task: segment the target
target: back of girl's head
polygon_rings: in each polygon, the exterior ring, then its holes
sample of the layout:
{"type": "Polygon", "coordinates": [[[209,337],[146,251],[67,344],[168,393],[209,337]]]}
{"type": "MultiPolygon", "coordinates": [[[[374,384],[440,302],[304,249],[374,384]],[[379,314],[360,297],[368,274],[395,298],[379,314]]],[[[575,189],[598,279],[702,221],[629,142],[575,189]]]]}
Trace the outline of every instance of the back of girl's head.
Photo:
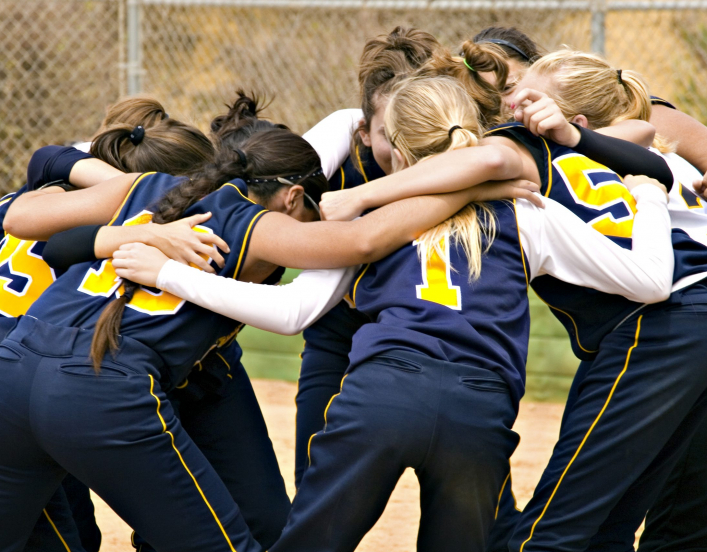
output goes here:
{"type": "Polygon", "coordinates": [[[262,105],[262,100],[256,92],[248,94],[242,89],[238,89],[236,93],[237,97],[232,106],[227,104],[228,112],[213,119],[210,126],[213,141],[217,148],[225,147],[230,148],[236,147],[247,138],[258,132],[274,128],[288,129],[285,125],[279,124],[260,118],[260,114],[268,105],[262,105]]]}
{"type": "Polygon", "coordinates": [[[375,99],[377,94],[386,94],[390,90],[384,86],[397,76],[411,73],[427,61],[437,50],[442,49],[441,45],[433,35],[424,31],[413,28],[404,28],[399,26],[387,35],[381,35],[367,41],[360,60],[358,77],[362,101],[362,107],[366,129],[370,128],[371,120],[376,110],[375,99]]]}
{"type": "Polygon", "coordinates": [[[174,119],[162,119],[155,123],[144,125],[140,122],[136,125],[121,122],[113,124],[94,137],[90,150],[91,154],[116,168],[127,173],[153,171],[179,175],[190,173],[213,159],[214,147],[207,137],[196,128],[174,119]]]}
{"type": "Polygon", "coordinates": [[[462,46],[460,56],[455,56],[448,50],[439,51],[419,70],[418,75],[423,76],[448,76],[457,79],[469,95],[478,105],[482,126],[486,128],[502,123],[508,118],[504,110],[501,92],[505,87],[508,74],[508,66],[503,51],[495,44],[477,44],[471,41],[466,41],[462,46]],[[482,73],[491,73],[495,82],[493,84],[479,74],[482,73]]]}
{"type": "Polygon", "coordinates": [[[492,43],[500,47],[507,56],[525,65],[530,65],[541,56],[541,48],[527,35],[515,27],[504,27],[492,26],[484,29],[474,36],[472,40],[477,44],[492,43]]]}
{"type": "MultiPolygon", "coordinates": [[[[431,156],[447,151],[476,145],[483,129],[479,122],[478,110],[464,88],[456,79],[449,77],[415,77],[400,82],[391,94],[385,116],[385,128],[393,147],[398,150],[410,166],[431,156]]],[[[440,245],[446,235],[461,245],[468,259],[468,273],[470,281],[477,278],[481,269],[481,255],[492,244],[495,234],[495,219],[492,208],[482,203],[468,205],[453,217],[420,236],[418,250],[421,256],[425,255],[429,258],[436,253],[443,258],[443,252],[440,245]],[[487,242],[485,248],[483,244],[484,236],[487,242]]]]}
{"type": "MultiPolygon", "coordinates": [[[[252,134],[241,141],[238,148],[222,147],[218,149],[213,160],[180,184],[169,191],[153,209],[153,222],[166,223],[179,219],[188,208],[205,196],[215,191],[228,181],[238,178],[244,179],[249,189],[266,207],[270,197],[286,184],[279,182],[278,177],[285,178],[288,182],[301,185],[312,200],[318,203],[322,195],[328,188],[328,182],[322,173],[319,156],[309,143],[299,136],[284,128],[270,128],[252,134]]],[[[138,286],[132,282],[124,280],[124,294],[118,299],[114,300],[105,308],[97,322],[91,349],[91,354],[95,370],[99,372],[101,362],[107,350],[117,349],[117,341],[124,309],[138,286]]],[[[241,132],[242,127],[234,128],[232,132],[241,132]]],[[[314,210],[313,206],[305,202],[307,208],[314,210]]]]}
{"type": "Polygon", "coordinates": [[[461,84],[453,77],[412,77],[404,80],[397,85],[390,96],[385,115],[385,128],[392,145],[398,150],[410,166],[425,158],[449,150],[476,145],[484,130],[480,123],[478,109],[461,84]]]}
{"type": "Polygon", "coordinates": [[[106,108],[106,115],[96,135],[101,133],[111,126],[117,124],[125,124],[134,127],[141,125],[146,129],[161,121],[168,118],[168,115],[160,102],[149,96],[144,96],[138,95],[124,98],[106,108]]]}
{"type": "Polygon", "coordinates": [[[557,103],[564,115],[569,120],[580,114],[586,117],[591,128],[602,128],[623,120],[631,119],[650,120],[651,104],[648,86],[639,74],[633,71],[614,69],[605,59],[593,54],[568,50],[560,50],[546,55],[534,63],[528,71],[528,76],[536,75],[550,78],[548,93],[557,103]]]}

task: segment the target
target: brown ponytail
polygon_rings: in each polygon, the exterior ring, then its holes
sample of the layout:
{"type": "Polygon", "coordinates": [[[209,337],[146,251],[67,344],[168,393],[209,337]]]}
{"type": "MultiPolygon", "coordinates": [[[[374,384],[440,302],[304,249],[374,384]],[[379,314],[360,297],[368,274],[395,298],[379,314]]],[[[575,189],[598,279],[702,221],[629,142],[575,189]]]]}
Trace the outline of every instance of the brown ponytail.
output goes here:
{"type": "Polygon", "coordinates": [[[106,108],[106,115],[96,135],[101,133],[111,126],[117,124],[125,124],[132,127],[140,125],[146,128],[150,127],[165,119],[169,116],[160,102],[149,96],[137,95],[124,98],[106,108]]]}
{"type": "MultiPolygon", "coordinates": [[[[239,178],[246,182],[250,190],[265,207],[269,198],[284,185],[276,181],[277,177],[291,178],[295,175],[300,176],[296,181],[315,202],[319,202],[323,193],[328,190],[328,182],[321,172],[319,156],[307,141],[282,126],[267,122],[266,129],[258,131],[250,127],[260,127],[264,121],[257,119],[257,100],[251,100],[240,91],[242,102],[229,107],[229,113],[217,122],[216,129],[220,145],[212,162],[205,164],[189,178],[170,190],[156,205],[152,221],[159,224],[171,222],[180,218],[188,208],[229,181],[239,178]]],[[[119,333],[124,310],[139,285],[124,279],[124,294],[107,305],[97,322],[91,349],[94,368],[98,373],[105,352],[117,350],[119,333]]]]}
{"type": "Polygon", "coordinates": [[[481,124],[486,128],[502,123],[507,119],[500,91],[505,88],[508,71],[505,55],[498,45],[488,43],[478,44],[467,40],[462,46],[461,56],[455,56],[448,50],[437,53],[418,72],[418,76],[448,76],[456,78],[462,85],[471,98],[475,101],[479,108],[481,124]],[[479,73],[492,73],[495,78],[495,85],[489,82],[479,73]]]}

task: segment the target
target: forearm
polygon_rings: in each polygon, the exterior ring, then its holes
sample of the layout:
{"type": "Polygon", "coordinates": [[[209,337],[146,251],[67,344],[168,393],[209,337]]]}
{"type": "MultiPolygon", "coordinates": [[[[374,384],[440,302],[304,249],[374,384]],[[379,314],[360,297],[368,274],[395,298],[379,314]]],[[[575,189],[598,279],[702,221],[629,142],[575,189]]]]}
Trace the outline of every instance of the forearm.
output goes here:
{"type": "Polygon", "coordinates": [[[409,198],[383,207],[365,216],[350,222],[323,222],[301,223],[278,213],[269,213],[260,219],[252,234],[248,255],[264,261],[283,266],[314,269],[350,266],[377,261],[420,236],[424,232],[450,217],[473,199],[473,188],[453,193],[409,198]]]}
{"type": "Polygon", "coordinates": [[[608,127],[597,129],[596,132],[611,137],[628,141],[643,147],[647,147],[651,146],[656,134],[656,128],[648,122],[639,120],[631,119],[633,120],[625,120],[608,127]]]}
{"type": "Polygon", "coordinates": [[[621,176],[629,174],[641,174],[657,180],[666,186],[669,191],[673,183],[673,175],[664,159],[642,147],[627,141],[603,135],[584,128],[580,128],[581,136],[580,142],[573,148],[576,152],[586,156],[593,160],[606,166],[621,176]]]}
{"type": "Polygon", "coordinates": [[[688,115],[677,110],[661,105],[654,105],[650,121],[656,128],[658,133],[670,141],[677,144],[677,154],[685,159],[698,169],[702,174],[707,173],[707,127],[688,115]]]}
{"type": "Polygon", "coordinates": [[[131,226],[104,226],[99,229],[95,237],[94,246],[94,251],[95,257],[99,259],[112,257],[114,252],[119,249],[122,245],[130,243],[143,243],[147,245],[154,245],[154,234],[151,224],[142,224],[131,226]]]}
{"type": "Polygon", "coordinates": [[[290,284],[282,286],[270,286],[239,281],[206,273],[173,261],[168,261],[159,273],[157,287],[202,307],[257,328],[286,335],[295,335],[310,325],[339,302],[346,292],[355,272],[354,268],[319,271],[305,271],[290,284]]]}
{"type": "Polygon", "coordinates": [[[107,181],[91,188],[67,193],[58,188],[51,188],[23,194],[14,201],[3,222],[5,231],[21,239],[45,241],[54,234],[79,226],[108,223],[128,192],[138,174],[127,174],[107,181]]]}
{"type": "Polygon", "coordinates": [[[438,155],[404,170],[357,187],[355,191],[358,195],[364,210],[386,205],[395,201],[422,195],[439,194],[459,191],[492,180],[502,180],[520,177],[522,173],[522,163],[520,157],[510,148],[500,145],[488,145],[460,149],[438,155]]]}

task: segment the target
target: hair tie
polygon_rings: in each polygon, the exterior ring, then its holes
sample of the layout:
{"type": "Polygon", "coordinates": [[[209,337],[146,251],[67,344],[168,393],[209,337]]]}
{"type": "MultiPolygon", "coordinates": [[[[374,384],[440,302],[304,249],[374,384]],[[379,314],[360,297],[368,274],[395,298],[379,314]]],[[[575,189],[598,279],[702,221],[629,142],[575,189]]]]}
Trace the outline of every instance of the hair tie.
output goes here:
{"type": "Polygon", "coordinates": [[[232,150],[235,152],[239,159],[240,164],[244,166],[248,165],[247,164],[247,159],[246,155],[241,149],[235,148],[232,150]]]}
{"type": "Polygon", "coordinates": [[[624,85],[624,83],[622,79],[622,69],[617,69],[616,72],[617,70],[618,83],[622,85],[624,85]]]}
{"type": "Polygon", "coordinates": [[[163,111],[163,115],[162,120],[169,119],[169,117],[168,113],[167,113],[163,111]]]}
{"type": "Polygon", "coordinates": [[[134,128],[132,132],[130,133],[129,138],[132,144],[136,146],[143,141],[145,135],[145,131],[144,127],[140,125],[134,128]]]}
{"type": "Polygon", "coordinates": [[[520,55],[524,59],[530,63],[530,57],[521,48],[509,41],[500,39],[491,38],[489,39],[483,39],[476,42],[476,44],[489,43],[495,44],[506,47],[514,51],[520,55]]]}
{"type": "Polygon", "coordinates": [[[474,72],[476,72],[476,68],[475,70],[467,61],[465,57],[463,60],[464,65],[471,71],[474,72]]]}
{"type": "Polygon", "coordinates": [[[451,127],[448,132],[449,139],[453,138],[452,137],[453,132],[458,129],[460,129],[464,128],[458,125],[455,125],[451,127]]]}

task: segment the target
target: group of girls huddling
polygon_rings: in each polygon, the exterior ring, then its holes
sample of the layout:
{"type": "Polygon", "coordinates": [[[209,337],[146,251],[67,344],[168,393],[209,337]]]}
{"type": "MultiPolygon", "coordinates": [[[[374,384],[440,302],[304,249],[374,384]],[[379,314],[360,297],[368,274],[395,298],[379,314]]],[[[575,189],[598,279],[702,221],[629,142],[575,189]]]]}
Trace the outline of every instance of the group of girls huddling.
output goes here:
{"type": "Polygon", "coordinates": [[[111,106],[101,127],[85,148],[46,146],[31,156],[26,187],[0,200],[4,233],[0,257],[0,551],[96,552],[101,543],[87,489],[92,489],[135,530],[132,543],[138,551],[351,552],[379,518],[402,472],[413,467],[419,480],[421,516],[417,547],[422,552],[632,551],[636,531],[646,518],[641,552],[707,550],[707,339],[707,228],[702,173],[707,172],[707,128],[656,97],[637,73],[612,67],[598,56],[564,49],[541,56],[534,42],[514,28],[489,27],[452,52],[423,30],[399,28],[365,43],[359,73],[362,109],[338,110],[301,137],[282,125],[261,119],[259,98],[241,91],[227,112],[211,121],[211,137],[168,116],[161,104],[147,98],[129,98],[111,106]],[[521,513],[514,504],[509,460],[520,439],[512,429],[524,391],[529,332],[529,285],[564,324],[580,365],[571,388],[556,447],[530,502],[521,513]],[[295,500],[290,503],[262,414],[240,359],[237,334],[244,324],[279,333],[306,335],[297,395],[295,500]],[[305,269],[290,285],[275,286],[285,267],[305,269]]]}

